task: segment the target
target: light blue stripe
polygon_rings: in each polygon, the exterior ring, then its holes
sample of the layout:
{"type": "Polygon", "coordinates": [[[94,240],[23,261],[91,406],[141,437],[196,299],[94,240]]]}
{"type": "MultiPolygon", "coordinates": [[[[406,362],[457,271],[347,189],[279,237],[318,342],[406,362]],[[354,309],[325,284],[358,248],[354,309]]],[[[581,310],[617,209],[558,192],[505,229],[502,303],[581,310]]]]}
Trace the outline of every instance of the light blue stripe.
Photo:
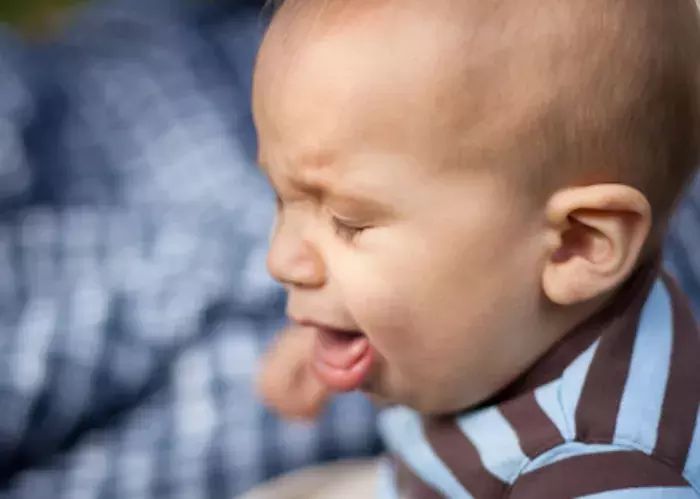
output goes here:
{"type": "Polygon", "coordinates": [[[480,455],[483,464],[486,469],[504,482],[512,484],[517,477],[519,471],[528,460],[520,446],[518,437],[509,423],[497,408],[490,408],[466,415],[458,419],[458,424],[462,431],[476,448],[480,455]]]}
{"type": "Polygon", "coordinates": [[[698,410],[698,414],[696,418],[694,433],[684,471],[684,478],[691,483],[696,489],[700,490],[700,410],[698,410]]]}
{"type": "Polygon", "coordinates": [[[394,471],[391,465],[387,460],[384,459],[380,461],[378,472],[377,491],[377,495],[379,499],[399,499],[399,495],[396,489],[396,481],[394,471]]]}
{"type": "Polygon", "coordinates": [[[426,440],[423,433],[420,418],[417,413],[403,407],[396,407],[383,411],[379,419],[379,428],[385,443],[390,450],[394,452],[424,481],[446,496],[452,499],[472,499],[472,495],[466,491],[452,473],[436,455],[426,440]]]}
{"type": "Polygon", "coordinates": [[[553,423],[559,431],[565,441],[571,440],[575,437],[571,430],[571,424],[564,413],[561,401],[561,390],[562,380],[558,379],[535,390],[534,395],[536,400],[540,407],[553,423]]]}
{"type": "Polygon", "coordinates": [[[601,340],[598,340],[575,360],[565,371],[562,377],[561,391],[560,392],[562,409],[569,427],[569,431],[572,437],[576,434],[575,417],[577,408],[583,387],[592,361],[599,344],[601,340]]]}
{"type": "Polygon", "coordinates": [[[570,458],[584,455],[599,454],[611,452],[619,452],[625,449],[616,446],[601,444],[585,444],[578,442],[571,442],[559,446],[537,457],[523,470],[522,475],[529,473],[553,464],[570,458]]]}
{"type": "Polygon", "coordinates": [[[673,339],[673,321],[670,297],[662,282],[657,280],[642,311],[639,327],[632,355],[629,372],[622,398],[615,431],[615,442],[633,442],[649,453],[654,447],[668,379],[673,339]]]}
{"type": "Polygon", "coordinates": [[[611,491],[585,496],[584,499],[698,499],[699,496],[695,493],[693,489],[689,487],[657,487],[653,488],[634,488],[611,491]]]}

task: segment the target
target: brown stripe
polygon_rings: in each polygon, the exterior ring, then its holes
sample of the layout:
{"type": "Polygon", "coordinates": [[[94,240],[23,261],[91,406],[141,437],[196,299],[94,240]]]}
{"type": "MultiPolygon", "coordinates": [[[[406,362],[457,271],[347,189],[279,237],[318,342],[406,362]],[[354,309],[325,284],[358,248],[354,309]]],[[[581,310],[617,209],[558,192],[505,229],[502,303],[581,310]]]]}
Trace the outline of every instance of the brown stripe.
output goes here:
{"type": "Polygon", "coordinates": [[[509,496],[513,499],[529,499],[581,497],[603,492],[632,488],[655,487],[674,487],[689,486],[679,473],[640,452],[611,452],[572,457],[524,475],[515,483],[509,496]]]}
{"type": "Polygon", "coordinates": [[[684,469],[692,439],[700,401],[700,370],[698,366],[700,350],[700,334],[687,300],[673,279],[664,274],[664,281],[671,297],[673,312],[673,340],[669,376],[658,431],[658,436],[654,454],[684,469]]]}
{"type": "Polygon", "coordinates": [[[424,421],[424,430],[426,439],[432,447],[434,451],[467,491],[477,498],[498,497],[505,492],[506,484],[492,474],[484,467],[477,449],[459,428],[454,418],[431,418],[424,421]]]}
{"type": "Polygon", "coordinates": [[[446,499],[443,495],[429,486],[420,478],[398,457],[394,457],[393,461],[398,495],[401,499],[446,499]]]}
{"type": "Polygon", "coordinates": [[[500,408],[501,412],[511,425],[517,434],[521,448],[525,455],[532,459],[552,448],[564,443],[564,438],[551,420],[542,409],[535,399],[534,392],[504,404],[500,408]]]}
{"type": "Polygon", "coordinates": [[[617,307],[612,311],[612,318],[604,329],[602,337],[591,364],[581,393],[576,412],[576,440],[589,443],[611,443],[614,437],[617,417],[628,374],[641,313],[652,286],[657,276],[656,272],[648,271],[641,275],[644,279],[636,280],[637,291],[631,301],[616,302],[617,307]]]}

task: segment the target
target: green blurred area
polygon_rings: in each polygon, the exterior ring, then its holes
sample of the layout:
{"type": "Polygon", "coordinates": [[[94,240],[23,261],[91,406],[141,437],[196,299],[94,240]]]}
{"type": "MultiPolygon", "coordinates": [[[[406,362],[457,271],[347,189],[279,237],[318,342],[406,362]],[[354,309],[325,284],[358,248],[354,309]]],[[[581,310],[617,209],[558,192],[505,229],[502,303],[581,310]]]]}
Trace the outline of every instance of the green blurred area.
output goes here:
{"type": "MultiPolygon", "coordinates": [[[[28,35],[50,35],[62,26],[64,19],[71,14],[71,10],[82,4],[100,0],[0,0],[0,26],[8,25],[28,35]]],[[[213,2],[218,0],[186,0],[195,1],[213,2]]],[[[148,0],[141,0],[148,3],[148,0]]]]}
{"type": "Polygon", "coordinates": [[[60,20],[70,9],[88,0],[0,0],[0,23],[8,24],[13,27],[21,31],[31,33],[35,33],[50,29],[56,25],[60,20]]]}

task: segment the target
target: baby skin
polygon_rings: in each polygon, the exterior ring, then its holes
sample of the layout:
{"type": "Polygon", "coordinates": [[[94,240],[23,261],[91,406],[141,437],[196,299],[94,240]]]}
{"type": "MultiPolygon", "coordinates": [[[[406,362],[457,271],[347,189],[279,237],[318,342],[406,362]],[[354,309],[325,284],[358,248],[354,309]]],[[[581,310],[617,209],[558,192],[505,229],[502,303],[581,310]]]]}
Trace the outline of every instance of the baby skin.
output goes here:
{"type": "MultiPolygon", "coordinates": [[[[569,335],[614,300],[617,292],[643,267],[657,262],[670,211],[694,170],[698,154],[698,22],[692,1],[613,0],[563,1],[288,0],[277,13],[263,42],[255,74],[253,109],[259,140],[259,163],[278,195],[278,216],[267,261],[271,273],[287,289],[290,326],[269,354],[260,378],[260,390],[267,403],[288,419],[314,419],[334,394],[360,389],[381,406],[404,406],[429,419],[468,413],[487,407],[569,335]]],[[[281,480],[249,497],[370,497],[378,468],[366,462],[353,469],[329,469],[330,487],[317,469],[281,480]]]]}

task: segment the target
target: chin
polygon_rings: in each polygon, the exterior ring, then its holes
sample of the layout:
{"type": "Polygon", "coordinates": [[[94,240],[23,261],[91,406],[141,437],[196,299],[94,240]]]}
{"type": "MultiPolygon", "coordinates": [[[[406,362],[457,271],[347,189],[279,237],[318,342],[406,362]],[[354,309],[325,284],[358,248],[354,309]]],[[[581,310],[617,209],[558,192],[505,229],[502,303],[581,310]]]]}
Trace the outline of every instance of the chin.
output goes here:
{"type": "Polygon", "coordinates": [[[396,405],[405,405],[403,402],[393,397],[384,390],[382,388],[377,381],[376,377],[373,379],[369,379],[361,386],[360,390],[378,409],[382,409],[396,405]]]}
{"type": "Polygon", "coordinates": [[[389,382],[386,378],[379,375],[379,371],[375,370],[373,374],[366,380],[360,388],[360,391],[379,409],[384,409],[391,406],[401,405],[412,409],[422,414],[429,416],[443,414],[438,400],[431,399],[430,397],[422,397],[418,394],[409,390],[400,390],[389,382]]]}

